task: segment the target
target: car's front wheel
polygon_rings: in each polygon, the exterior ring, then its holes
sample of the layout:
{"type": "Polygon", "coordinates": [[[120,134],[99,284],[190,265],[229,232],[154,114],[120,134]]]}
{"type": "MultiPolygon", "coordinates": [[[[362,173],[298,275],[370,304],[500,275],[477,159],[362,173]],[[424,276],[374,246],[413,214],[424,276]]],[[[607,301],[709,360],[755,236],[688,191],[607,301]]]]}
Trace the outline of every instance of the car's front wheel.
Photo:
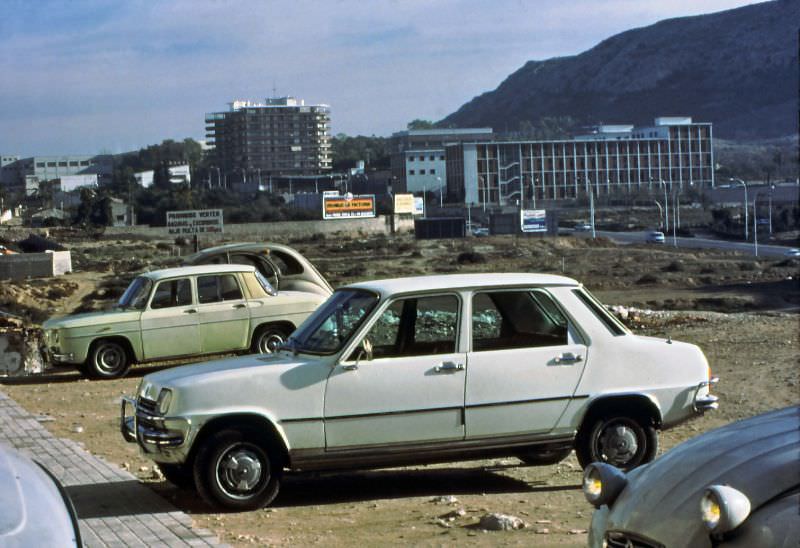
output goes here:
{"type": "Polygon", "coordinates": [[[224,430],[209,437],[202,446],[195,461],[194,474],[195,483],[199,493],[209,504],[237,511],[253,510],[266,506],[276,497],[279,490],[282,468],[280,461],[267,444],[259,440],[257,433],[232,430],[224,430]]]}
{"type": "Polygon", "coordinates": [[[627,416],[623,414],[609,413],[591,421],[581,429],[576,440],[576,453],[580,464],[584,468],[593,462],[604,462],[626,471],[653,460],[658,450],[658,436],[656,430],[647,418],[627,416]]]}
{"type": "Polygon", "coordinates": [[[94,342],[90,350],[88,359],[81,370],[93,378],[104,379],[118,378],[125,375],[131,367],[131,360],[125,348],[121,343],[114,340],[100,340],[94,342]]]}
{"type": "Polygon", "coordinates": [[[251,345],[251,352],[261,354],[275,352],[280,345],[284,343],[287,337],[285,330],[277,327],[269,326],[265,326],[258,329],[254,335],[251,345]]]}

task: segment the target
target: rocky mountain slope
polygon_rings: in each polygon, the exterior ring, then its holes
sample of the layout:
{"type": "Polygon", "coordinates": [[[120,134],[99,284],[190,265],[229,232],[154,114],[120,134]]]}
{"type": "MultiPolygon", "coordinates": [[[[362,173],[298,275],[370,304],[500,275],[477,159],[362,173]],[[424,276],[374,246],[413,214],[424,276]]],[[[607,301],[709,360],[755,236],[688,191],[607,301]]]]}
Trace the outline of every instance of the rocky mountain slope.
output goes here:
{"type": "Polygon", "coordinates": [[[796,134],[798,129],[798,23],[800,19],[800,0],[775,0],[717,13],[665,20],[650,26],[627,31],[612,37],[580,55],[529,62],[510,76],[495,90],[480,95],[440,122],[444,126],[465,127],[490,126],[499,131],[519,131],[540,124],[542,118],[570,116],[577,126],[601,122],[648,124],[657,116],[691,115],[696,121],[713,122],[716,137],[739,140],[770,138],[796,134]]]}

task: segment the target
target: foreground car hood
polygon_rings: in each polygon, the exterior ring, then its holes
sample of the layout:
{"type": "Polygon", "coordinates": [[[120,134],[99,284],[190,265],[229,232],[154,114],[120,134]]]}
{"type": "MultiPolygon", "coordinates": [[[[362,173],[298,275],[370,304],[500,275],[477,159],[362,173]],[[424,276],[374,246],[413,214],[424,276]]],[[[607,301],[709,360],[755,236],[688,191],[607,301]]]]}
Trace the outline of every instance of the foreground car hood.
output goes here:
{"type": "Polygon", "coordinates": [[[800,450],[800,407],[791,407],[725,426],[684,442],[650,464],[636,469],[628,474],[628,484],[610,509],[606,529],[634,532],[670,546],[676,543],[689,546],[708,546],[708,534],[700,519],[700,500],[706,487],[716,484],[729,485],[748,495],[754,512],[766,502],[798,483],[797,455],[800,450]]]}
{"type": "Polygon", "coordinates": [[[55,546],[76,545],[78,540],[67,505],[58,488],[52,479],[35,463],[4,445],[0,444],[0,534],[0,545],[21,546],[55,546]]]}
{"type": "Polygon", "coordinates": [[[108,311],[103,311],[84,313],[49,319],[42,324],[43,329],[59,329],[91,326],[112,323],[130,321],[137,321],[140,317],[142,311],[136,310],[113,309],[108,311]]]}

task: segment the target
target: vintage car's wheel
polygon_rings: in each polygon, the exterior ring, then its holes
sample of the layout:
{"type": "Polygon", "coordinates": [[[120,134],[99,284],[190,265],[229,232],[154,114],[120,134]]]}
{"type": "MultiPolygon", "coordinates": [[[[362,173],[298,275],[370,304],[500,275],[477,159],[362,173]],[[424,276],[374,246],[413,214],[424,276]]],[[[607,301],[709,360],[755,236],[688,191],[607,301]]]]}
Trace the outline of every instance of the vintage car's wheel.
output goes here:
{"type": "Polygon", "coordinates": [[[571,448],[562,448],[560,449],[531,449],[523,453],[518,454],[517,458],[527,465],[550,465],[559,463],[568,457],[572,450],[571,448]]]}
{"type": "Polygon", "coordinates": [[[223,430],[208,438],[199,451],[194,465],[194,478],[198,492],[209,504],[237,511],[253,510],[266,506],[276,497],[279,490],[282,468],[279,461],[264,442],[258,442],[258,434],[254,432],[242,432],[234,430],[223,430]]]}
{"type": "Polygon", "coordinates": [[[603,416],[584,426],[576,439],[576,453],[580,464],[584,468],[593,462],[605,462],[626,471],[653,460],[658,450],[658,438],[656,430],[646,419],[629,417],[622,414],[611,413],[603,416]]]}
{"type": "Polygon", "coordinates": [[[177,464],[158,463],[158,467],[164,475],[165,479],[180,489],[189,490],[194,489],[194,481],[193,470],[189,467],[177,464]]]}
{"type": "Polygon", "coordinates": [[[251,352],[261,354],[275,352],[281,344],[285,342],[287,336],[284,330],[280,328],[269,326],[265,326],[258,329],[254,334],[251,346],[251,352]]]}
{"type": "Polygon", "coordinates": [[[94,342],[90,350],[88,359],[85,365],[89,375],[95,378],[108,379],[122,377],[127,373],[131,366],[131,361],[127,352],[123,345],[118,342],[111,340],[100,340],[94,342]]]}

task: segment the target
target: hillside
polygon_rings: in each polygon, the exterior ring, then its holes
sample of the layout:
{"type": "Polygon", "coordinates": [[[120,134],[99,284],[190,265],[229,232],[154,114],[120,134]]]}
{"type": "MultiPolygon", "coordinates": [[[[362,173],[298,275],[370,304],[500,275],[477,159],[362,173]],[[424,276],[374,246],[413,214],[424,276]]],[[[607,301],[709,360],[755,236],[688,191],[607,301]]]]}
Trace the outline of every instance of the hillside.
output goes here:
{"type": "Polygon", "coordinates": [[[716,137],[738,140],[771,138],[796,134],[798,127],[798,24],[800,20],[800,0],[776,0],[717,13],[665,20],[650,26],[623,32],[578,55],[528,62],[492,91],[478,96],[441,121],[438,125],[460,127],[492,126],[499,131],[518,131],[539,123],[542,118],[571,117],[579,126],[601,122],[648,124],[657,116],[690,115],[697,121],[713,122],[716,137]]]}

